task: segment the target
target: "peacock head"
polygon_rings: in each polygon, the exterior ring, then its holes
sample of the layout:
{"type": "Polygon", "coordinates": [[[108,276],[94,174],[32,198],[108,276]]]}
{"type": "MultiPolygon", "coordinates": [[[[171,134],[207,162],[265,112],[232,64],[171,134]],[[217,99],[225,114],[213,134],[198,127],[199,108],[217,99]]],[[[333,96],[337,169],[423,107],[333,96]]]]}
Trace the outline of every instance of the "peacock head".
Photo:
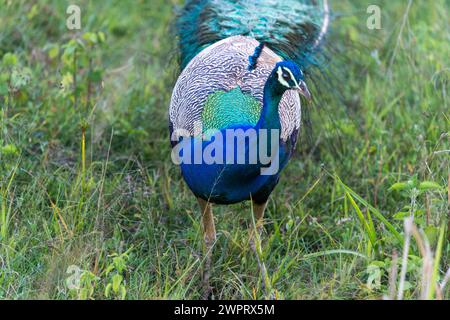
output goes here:
{"type": "Polygon", "coordinates": [[[308,100],[311,100],[311,95],[305,82],[304,75],[302,71],[298,65],[291,61],[282,61],[277,63],[272,73],[273,77],[277,80],[278,84],[283,91],[288,90],[296,90],[308,100]]]}

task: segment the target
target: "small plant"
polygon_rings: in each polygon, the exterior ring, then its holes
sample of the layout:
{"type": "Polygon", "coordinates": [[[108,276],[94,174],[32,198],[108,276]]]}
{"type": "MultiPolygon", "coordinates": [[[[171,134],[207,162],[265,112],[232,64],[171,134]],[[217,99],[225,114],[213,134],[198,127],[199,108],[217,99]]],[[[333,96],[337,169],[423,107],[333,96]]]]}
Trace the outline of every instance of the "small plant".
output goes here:
{"type": "Polygon", "coordinates": [[[78,207],[78,217],[80,217],[91,185],[89,182],[87,161],[86,144],[88,131],[94,110],[94,106],[91,101],[101,93],[102,70],[94,67],[94,60],[96,52],[100,45],[104,43],[106,39],[103,32],[94,33],[92,32],[86,32],[79,38],[72,39],[62,46],[63,50],[62,58],[63,66],[63,76],[60,84],[62,96],[71,101],[73,109],[78,116],[79,127],[81,132],[80,139],[80,144],[81,162],[78,180],[80,182],[81,194],[78,207]]]}
{"type": "Polygon", "coordinates": [[[108,282],[105,289],[105,298],[114,298],[124,300],[126,297],[127,292],[126,287],[126,281],[124,278],[124,274],[127,270],[127,263],[129,259],[129,255],[132,250],[132,247],[125,252],[120,254],[115,253],[109,256],[112,260],[112,262],[107,268],[105,272],[106,277],[108,282]]]}
{"type": "Polygon", "coordinates": [[[88,270],[82,270],[75,266],[70,266],[67,273],[74,273],[66,279],[66,283],[69,288],[69,292],[72,297],[79,300],[93,300],[94,298],[95,290],[97,287],[100,278],[95,275],[95,274],[88,270]]]}
{"type": "MultiPolygon", "coordinates": [[[[393,217],[398,220],[403,220],[408,217],[413,216],[414,218],[414,222],[423,228],[424,232],[431,244],[436,242],[439,231],[440,222],[445,219],[445,215],[441,214],[436,214],[432,215],[427,199],[428,195],[432,193],[439,194],[441,199],[445,199],[445,195],[447,192],[446,188],[433,181],[419,181],[415,175],[410,180],[403,182],[399,182],[392,185],[389,190],[399,193],[402,198],[409,199],[409,204],[404,206],[401,211],[397,212],[393,217]],[[420,199],[424,199],[423,201],[425,204],[424,208],[419,207],[420,199]]],[[[443,202],[442,207],[446,207],[445,200],[438,202],[443,202]]]]}
{"type": "Polygon", "coordinates": [[[86,271],[81,274],[80,279],[80,287],[81,287],[79,291],[78,298],[81,300],[92,300],[94,297],[95,288],[96,288],[99,278],[89,271],[86,271]]]}

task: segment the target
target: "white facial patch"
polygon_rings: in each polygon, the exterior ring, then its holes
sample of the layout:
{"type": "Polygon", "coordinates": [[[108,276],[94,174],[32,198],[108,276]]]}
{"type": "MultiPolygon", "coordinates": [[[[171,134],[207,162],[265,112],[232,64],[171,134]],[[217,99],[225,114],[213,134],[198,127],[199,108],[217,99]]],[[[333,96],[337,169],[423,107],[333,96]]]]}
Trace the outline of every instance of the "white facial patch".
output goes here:
{"type": "Polygon", "coordinates": [[[290,69],[283,67],[279,67],[277,71],[278,77],[278,81],[284,86],[288,88],[292,88],[291,87],[287,81],[283,78],[283,71],[288,73],[291,79],[294,83],[297,88],[299,87],[299,85],[293,74],[290,69]]]}
{"type": "MultiPolygon", "coordinates": [[[[278,77],[278,81],[284,86],[288,88],[290,88],[289,84],[283,77],[283,69],[285,68],[279,67],[278,68],[277,73],[278,77]]],[[[292,76],[292,73],[291,74],[292,76]]]]}
{"type": "Polygon", "coordinates": [[[291,79],[294,83],[296,87],[299,87],[298,83],[291,71],[292,70],[283,67],[284,70],[288,72],[291,78],[291,79]]]}

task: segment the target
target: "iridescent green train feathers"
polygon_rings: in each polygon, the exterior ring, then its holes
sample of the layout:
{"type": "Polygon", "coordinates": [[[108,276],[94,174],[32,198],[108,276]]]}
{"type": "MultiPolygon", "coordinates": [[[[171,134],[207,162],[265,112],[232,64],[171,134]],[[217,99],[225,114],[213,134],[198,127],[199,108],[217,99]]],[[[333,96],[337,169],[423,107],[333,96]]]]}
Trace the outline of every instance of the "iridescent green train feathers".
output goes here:
{"type": "Polygon", "coordinates": [[[181,65],[183,69],[194,56],[198,54],[201,50],[216,42],[231,36],[239,35],[248,36],[265,43],[284,59],[289,59],[304,67],[315,63],[313,55],[327,29],[329,17],[327,0],[240,1],[232,0],[188,0],[179,14],[176,27],[179,38],[179,43],[181,55],[181,65]]]}

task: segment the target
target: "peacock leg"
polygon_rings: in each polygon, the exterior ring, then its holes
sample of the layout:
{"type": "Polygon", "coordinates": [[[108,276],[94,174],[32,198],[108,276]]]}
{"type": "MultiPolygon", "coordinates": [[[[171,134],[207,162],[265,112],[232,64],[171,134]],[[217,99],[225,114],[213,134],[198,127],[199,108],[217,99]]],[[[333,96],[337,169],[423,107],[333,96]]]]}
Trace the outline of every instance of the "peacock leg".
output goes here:
{"type": "Polygon", "coordinates": [[[205,256],[203,273],[202,277],[203,289],[203,298],[207,299],[211,296],[212,290],[209,282],[210,274],[211,263],[212,253],[212,248],[216,239],[216,233],[213,214],[212,207],[210,203],[198,197],[198,201],[200,205],[202,216],[203,233],[204,237],[205,247],[205,256]]]}
{"type": "Polygon", "coordinates": [[[263,204],[253,201],[252,205],[253,217],[254,218],[252,222],[251,226],[249,230],[249,235],[250,243],[254,243],[255,238],[256,234],[260,237],[263,229],[263,220],[265,209],[267,205],[267,202],[263,203],[263,204]]]}
{"type": "Polygon", "coordinates": [[[261,235],[263,226],[263,222],[264,212],[268,202],[261,204],[253,201],[253,212],[255,224],[250,229],[250,243],[251,247],[255,254],[261,274],[262,282],[262,290],[266,292],[267,297],[271,298],[271,286],[266,267],[262,257],[261,240],[261,235]]]}
{"type": "Polygon", "coordinates": [[[253,214],[254,214],[256,230],[259,232],[261,232],[263,224],[263,220],[265,209],[267,205],[267,202],[260,204],[253,201],[253,214]]]}

